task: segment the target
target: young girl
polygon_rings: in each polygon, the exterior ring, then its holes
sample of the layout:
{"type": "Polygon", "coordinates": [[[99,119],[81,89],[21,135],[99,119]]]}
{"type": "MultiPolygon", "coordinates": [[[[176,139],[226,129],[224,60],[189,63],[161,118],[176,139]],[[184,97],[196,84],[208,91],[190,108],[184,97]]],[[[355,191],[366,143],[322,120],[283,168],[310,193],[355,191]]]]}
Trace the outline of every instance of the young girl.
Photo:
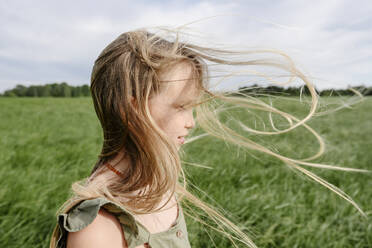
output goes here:
{"type": "MultiPolygon", "coordinates": [[[[95,109],[103,130],[104,138],[101,154],[88,179],[82,183],[75,183],[73,187],[74,195],[64,206],[58,217],[58,223],[53,233],[50,248],[82,248],[165,247],[190,247],[184,216],[180,203],[191,203],[206,213],[216,227],[212,227],[228,237],[233,243],[237,240],[250,247],[256,247],[248,236],[226,218],[187,191],[180,158],[181,148],[190,132],[196,125],[193,114],[195,110],[197,122],[207,133],[247,148],[259,150],[277,157],[293,168],[297,169],[335,192],[357,206],[350,198],[341,191],[299,165],[341,169],[324,165],[312,164],[306,160],[318,157],[322,152],[322,139],[320,152],[311,158],[300,160],[290,159],[275,153],[247,139],[221,123],[218,119],[218,110],[211,103],[217,98],[229,103],[279,114],[285,117],[291,124],[287,129],[277,130],[269,134],[288,132],[301,125],[312,131],[305,122],[314,114],[317,102],[316,92],[305,76],[295,68],[292,62],[285,55],[280,54],[288,63],[270,61],[265,63],[262,59],[243,61],[223,59],[224,55],[237,55],[233,52],[202,47],[177,41],[179,36],[166,38],[141,30],[122,34],[105,48],[95,62],[91,77],[91,93],[95,109]],[[312,96],[312,105],[308,115],[301,120],[280,111],[250,96],[242,97],[211,93],[208,89],[208,67],[211,63],[231,65],[267,65],[284,69],[305,82],[312,96]]],[[[243,128],[249,132],[266,133],[253,130],[240,123],[243,128]]],[[[268,51],[255,51],[262,54],[268,51]]]]}

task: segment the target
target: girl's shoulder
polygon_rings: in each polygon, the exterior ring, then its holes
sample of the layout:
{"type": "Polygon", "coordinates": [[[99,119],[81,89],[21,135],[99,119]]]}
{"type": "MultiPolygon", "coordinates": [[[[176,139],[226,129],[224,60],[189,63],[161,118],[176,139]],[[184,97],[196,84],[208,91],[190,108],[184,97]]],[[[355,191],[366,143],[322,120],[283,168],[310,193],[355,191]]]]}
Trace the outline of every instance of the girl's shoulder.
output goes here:
{"type": "Polygon", "coordinates": [[[67,238],[70,233],[74,233],[69,237],[69,247],[107,247],[108,242],[111,247],[127,247],[132,248],[146,244],[153,248],[162,247],[170,247],[189,248],[190,246],[186,225],[182,211],[180,211],[175,224],[168,230],[156,233],[150,233],[148,229],[135,219],[134,215],[120,205],[110,201],[106,197],[74,201],[57,216],[57,225],[53,236],[57,242],[50,247],[67,248],[67,238]],[[70,246],[74,242],[79,242],[78,246],[70,246]],[[116,246],[111,245],[114,241],[116,246]],[[115,234],[115,237],[110,236],[115,234]]]}
{"type": "Polygon", "coordinates": [[[96,198],[92,199],[87,199],[73,202],[57,216],[57,242],[56,247],[61,248],[67,247],[67,237],[69,242],[69,247],[104,247],[107,242],[109,242],[111,247],[125,247],[126,239],[132,239],[138,235],[138,227],[132,214],[120,206],[104,198],[96,198]],[[73,244],[80,244],[78,245],[70,246],[73,244]],[[111,245],[113,244],[117,244],[117,246],[111,245]]]}
{"type": "Polygon", "coordinates": [[[99,214],[101,217],[106,216],[117,217],[116,219],[130,228],[136,230],[135,220],[132,214],[124,208],[113,202],[112,202],[105,198],[95,198],[93,199],[88,199],[84,200],[76,201],[69,206],[67,210],[62,211],[58,216],[58,223],[62,225],[68,232],[75,232],[79,231],[83,229],[92,223],[96,218],[99,214]],[[110,215],[102,213],[109,212],[110,215]]]}
{"type": "Polygon", "coordinates": [[[75,247],[83,248],[87,247],[91,248],[95,248],[106,247],[109,243],[112,248],[119,248],[128,247],[126,243],[122,228],[117,218],[112,214],[102,209],[100,209],[98,213],[92,222],[87,226],[80,230],[76,232],[70,232],[67,238],[68,242],[68,247],[74,248],[75,247]]]}

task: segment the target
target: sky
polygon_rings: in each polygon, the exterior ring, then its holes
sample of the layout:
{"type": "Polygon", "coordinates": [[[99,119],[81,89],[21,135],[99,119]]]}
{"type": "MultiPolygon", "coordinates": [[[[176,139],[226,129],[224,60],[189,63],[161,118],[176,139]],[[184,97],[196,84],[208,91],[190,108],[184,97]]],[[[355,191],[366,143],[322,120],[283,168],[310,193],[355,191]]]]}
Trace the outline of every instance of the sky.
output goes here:
{"type": "Polygon", "coordinates": [[[313,82],[318,89],[331,88],[342,88],[358,85],[372,86],[372,2],[368,0],[281,0],[201,1],[192,0],[174,1],[146,1],[142,0],[130,1],[123,0],[89,1],[66,0],[62,1],[20,0],[2,0],[0,6],[0,93],[18,84],[29,85],[37,85],[58,82],[66,82],[71,85],[89,84],[91,70],[94,62],[101,50],[121,33],[142,27],[165,26],[173,28],[186,24],[189,29],[214,43],[241,48],[254,47],[280,49],[292,57],[298,66],[311,76],[313,82]]]}

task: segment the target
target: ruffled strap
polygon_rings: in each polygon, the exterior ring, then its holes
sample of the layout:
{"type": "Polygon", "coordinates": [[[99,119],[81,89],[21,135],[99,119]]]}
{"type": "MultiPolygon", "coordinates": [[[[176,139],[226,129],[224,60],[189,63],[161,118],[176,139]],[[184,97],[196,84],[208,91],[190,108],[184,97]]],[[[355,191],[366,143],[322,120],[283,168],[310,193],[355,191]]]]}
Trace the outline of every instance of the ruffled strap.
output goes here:
{"type": "Polygon", "coordinates": [[[67,232],[76,232],[81,230],[91,224],[98,214],[101,207],[115,216],[123,226],[125,237],[129,248],[142,244],[146,242],[146,235],[140,235],[143,233],[139,229],[136,221],[132,214],[127,211],[120,206],[104,198],[96,198],[94,199],[84,200],[78,203],[65,213],[62,213],[58,215],[57,219],[60,231],[60,236],[57,243],[58,248],[66,248],[67,232]]]}

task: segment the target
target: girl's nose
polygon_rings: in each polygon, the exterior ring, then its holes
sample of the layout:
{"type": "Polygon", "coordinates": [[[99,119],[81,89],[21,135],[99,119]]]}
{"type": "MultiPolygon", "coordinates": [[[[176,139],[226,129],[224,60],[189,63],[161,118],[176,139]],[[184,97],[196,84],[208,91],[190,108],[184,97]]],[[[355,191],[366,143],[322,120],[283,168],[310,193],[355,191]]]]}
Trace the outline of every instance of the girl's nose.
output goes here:
{"type": "Polygon", "coordinates": [[[195,124],[194,116],[193,115],[193,111],[191,111],[193,110],[189,111],[189,113],[185,126],[186,128],[190,129],[194,128],[195,124]]]}

